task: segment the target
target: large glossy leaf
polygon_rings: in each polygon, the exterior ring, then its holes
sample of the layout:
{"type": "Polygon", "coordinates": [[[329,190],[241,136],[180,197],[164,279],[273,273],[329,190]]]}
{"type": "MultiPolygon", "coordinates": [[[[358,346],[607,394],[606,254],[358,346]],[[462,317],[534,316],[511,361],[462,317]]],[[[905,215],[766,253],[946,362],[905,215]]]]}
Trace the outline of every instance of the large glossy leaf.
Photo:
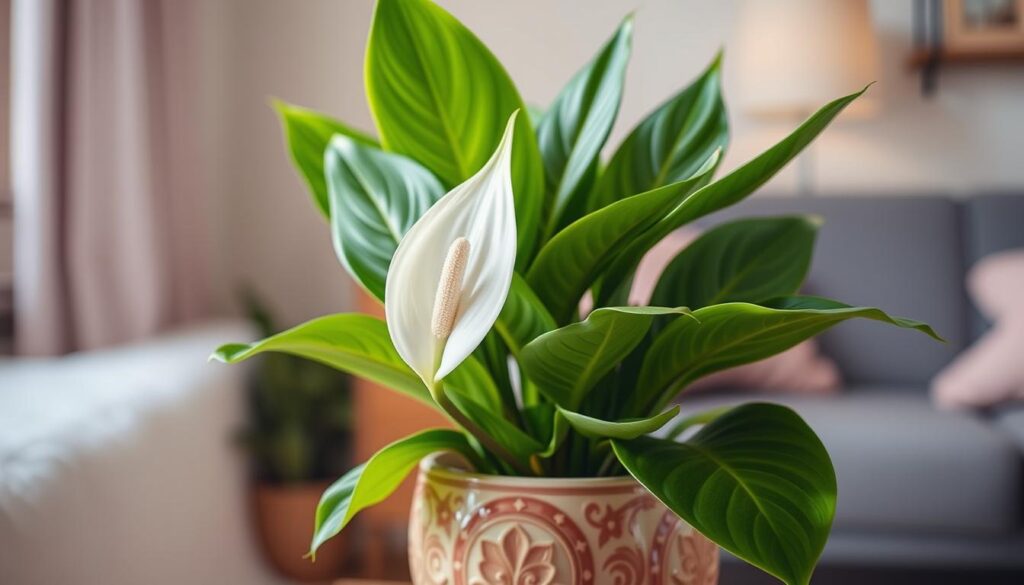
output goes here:
{"type": "Polygon", "coordinates": [[[675,206],[706,183],[717,163],[718,155],[716,151],[699,172],[689,179],[624,199],[584,217],[562,230],[543,247],[527,274],[527,281],[558,323],[568,322],[584,292],[589,288],[608,262],[620,249],[657,222],[675,206]]]}
{"type": "Polygon", "coordinates": [[[332,234],[336,254],[353,278],[379,300],[383,300],[387,270],[399,242],[420,216],[445,193],[444,187],[429,171],[405,156],[365,146],[350,138],[338,135],[331,140],[324,156],[329,197],[332,234]]]}
{"type": "Polygon", "coordinates": [[[690,177],[716,149],[725,149],[729,139],[728,120],[721,94],[721,52],[705,71],[691,84],[669,99],[641,122],[618,148],[595,186],[588,205],[591,210],[599,209],[629,195],[646,191],[690,177]]]}
{"type": "Polygon", "coordinates": [[[657,284],[650,302],[655,305],[685,305],[694,309],[715,304],[734,301],[755,302],[795,293],[803,282],[810,264],[815,237],[822,220],[816,217],[793,216],[789,217],[744,219],[726,223],[707,232],[680,252],[666,267],[657,284]]]}
{"type": "Polygon", "coordinates": [[[606,421],[561,408],[559,408],[559,412],[575,430],[586,437],[600,439],[633,439],[656,431],[672,420],[679,413],[679,406],[675,406],[665,411],[652,417],[641,419],[631,419],[619,421],[606,421]]]}
{"type": "Polygon", "coordinates": [[[463,456],[471,463],[479,465],[479,459],[462,433],[454,430],[442,429],[431,429],[403,438],[381,449],[365,463],[354,468],[330,486],[324,493],[316,510],[314,534],[310,547],[311,556],[326,541],[339,533],[358,512],[382,501],[392,494],[423,457],[439,451],[453,451],[463,456]]]}
{"type": "Polygon", "coordinates": [[[606,304],[630,284],[633,272],[643,256],[656,244],[674,230],[698,218],[741,201],[770,179],[801,151],[850,103],[866,91],[865,89],[831,102],[816,112],[789,135],[766,151],[722,178],[695,192],[669,214],[622,250],[604,274],[598,297],[598,304],[606,304]]]}
{"type": "Polygon", "coordinates": [[[550,331],[556,327],[554,320],[546,308],[523,278],[514,274],[508,296],[496,323],[495,327],[513,354],[518,356],[524,346],[543,333],[550,331]]]}
{"type": "MultiPolygon", "coordinates": [[[[428,0],[378,0],[366,53],[366,85],[369,104],[385,148],[411,157],[435,173],[449,189],[469,178],[487,161],[501,138],[506,122],[515,110],[525,108],[515,87],[500,63],[478,38],[447,12],[428,0]]],[[[518,265],[525,266],[532,256],[544,201],[543,165],[528,116],[522,115],[517,119],[513,150],[513,185],[515,194],[519,244],[518,265]]]]}
{"type": "Polygon", "coordinates": [[[337,134],[343,135],[360,144],[376,147],[376,140],[330,117],[315,111],[274,100],[273,106],[279,115],[285,135],[288,148],[293,163],[309,187],[314,202],[323,215],[329,217],[328,191],[324,173],[324,152],[331,138],[337,134]]]}
{"type": "Polygon", "coordinates": [[[701,377],[714,372],[763,359],[781,352],[843,321],[855,318],[866,318],[920,331],[936,339],[941,339],[928,325],[912,320],[890,316],[876,308],[854,307],[835,301],[813,297],[785,297],[760,305],[745,303],[726,303],[704,307],[693,312],[694,319],[677,320],[667,326],[655,340],[645,357],[631,403],[638,413],[657,411],[681,388],[701,377]]]}
{"type": "Polygon", "coordinates": [[[726,550],[792,585],[806,585],[827,541],[835,511],[837,488],[832,462],[820,440],[799,416],[783,406],[756,403],[740,406],[713,421],[685,443],[645,437],[627,441],[612,441],[615,454],[632,476],[689,524],[726,550]]]}
{"type": "MultiPolygon", "coordinates": [[[[419,377],[401,360],[390,339],[385,323],[376,317],[360,314],[335,314],[318,318],[262,340],[251,343],[234,343],[221,346],[210,358],[226,363],[237,363],[265,352],[283,353],[310,359],[383,385],[432,406],[436,405],[419,377]]],[[[474,358],[469,358],[444,381],[446,390],[499,412],[502,404],[498,391],[486,370],[474,358]]]]}
{"type": "Polygon", "coordinates": [[[626,356],[632,351],[648,331],[655,316],[684,314],[689,312],[684,308],[640,307],[609,307],[593,311],[585,320],[545,333],[528,344],[522,351],[520,362],[530,379],[537,384],[539,390],[556,404],[571,411],[578,409],[589,391],[626,356]]]}
{"type": "MultiPolygon", "coordinates": [[[[566,225],[585,213],[586,201],[596,174],[598,156],[611,130],[619,108],[630,49],[633,25],[632,17],[628,17],[592,61],[577,73],[560,93],[537,125],[537,138],[543,159],[548,192],[554,195],[553,207],[548,213],[546,233],[554,233],[555,229],[566,225]]],[[[645,188],[629,192],[633,195],[650,189],[645,188]]]]}

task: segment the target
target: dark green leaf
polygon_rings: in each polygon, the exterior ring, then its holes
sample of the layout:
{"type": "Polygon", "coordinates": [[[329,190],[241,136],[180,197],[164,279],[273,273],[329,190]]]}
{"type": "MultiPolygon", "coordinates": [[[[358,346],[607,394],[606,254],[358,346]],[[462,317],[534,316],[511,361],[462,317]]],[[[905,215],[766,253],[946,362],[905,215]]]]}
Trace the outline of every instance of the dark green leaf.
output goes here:
{"type": "Polygon", "coordinates": [[[534,454],[540,453],[545,450],[545,445],[512,423],[502,417],[501,411],[482,405],[475,401],[469,400],[463,400],[452,394],[453,401],[460,410],[475,423],[485,430],[491,439],[503,447],[513,455],[523,460],[534,454]]]}
{"type": "Polygon", "coordinates": [[[324,492],[316,511],[314,534],[310,548],[311,556],[326,541],[339,533],[357,513],[384,500],[396,490],[408,474],[423,457],[439,451],[453,451],[463,456],[471,463],[478,464],[479,459],[461,432],[445,429],[431,429],[401,439],[383,448],[365,463],[354,468],[333,484],[324,492]]]}
{"type": "Polygon", "coordinates": [[[695,426],[702,426],[712,422],[722,415],[732,410],[733,406],[723,406],[687,416],[675,423],[663,437],[667,439],[675,439],[689,429],[695,426]]]}
{"type": "Polygon", "coordinates": [[[336,254],[354,279],[379,300],[383,300],[387,271],[396,248],[404,235],[428,208],[444,194],[444,188],[432,174],[414,161],[404,156],[365,146],[345,136],[336,136],[330,143],[325,154],[326,177],[329,195],[332,234],[336,254]]]}
{"type": "Polygon", "coordinates": [[[866,91],[866,89],[836,100],[821,108],[787,137],[757,157],[718,180],[695,192],[663,219],[629,244],[614,260],[604,275],[597,304],[603,305],[619,291],[628,288],[634,271],[643,256],[656,244],[674,230],[690,222],[708,214],[741,201],[770,179],[801,151],[850,103],[866,91]]]}
{"type": "MultiPolygon", "coordinates": [[[[499,142],[508,119],[515,110],[525,108],[516,88],[499,62],[477,37],[447,12],[428,0],[378,0],[366,53],[366,84],[369,103],[385,148],[412,157],[434,173],[449,189],[469,178],[488,160],[499,142]]],[[[519,244],[517,266],[526,266],[533,254],[544,200],[543,165],[528,115],[518,116],[513,143],[513,176],[519,244]]]]}
{"type": "Polygon", "coordinates": [[[583,294],[612,257],[625,245],[649,228],[683,200],[706,183],[718,160],[717,153],[706,161],[700,172],[689,179],[624,199],[582,218],[561,231],[543,247],[527,274],[527,281],[558,323],[566,323],[574,312],[583,294]]]}
{"type": "Polygon", "coordinates": [[[631,419],[619,421],[606,421],[567,410],[559,407],[559,412],[577,432],[589,438],[604,439],[608,438],[627,440],[636,438],[656,431],[673,419],[679,413],[679,406],[675,406],[670,409],[649,418],[641,419],[631,419]]]}
{"type": "Polygon", "coordinates": [[[891,316],[876,308],[852,307],[835,301],[811,297],[787,297],[766,303],[762,306],[745,303],[728,303],[704,307],[693,312],[694,320],[678,320],[668,325],[656,339],[645,357],[632,403],[638,414],[656,410],[672,398],[678,389],[701,377],[717,371],[760,360],[781,352],[843,321],[854,318],[866,318],[920,331],[937,339],[941,339],[927,324],[891,316]]]}
{"type": "Polygon", "coordinates": [[[694,309],[724,302],[757,302],[776,297],[796,293],[803,281],[810,264],[816,233],[821,221],[818,217],[789,217],[744,219],[724,224],[709,231],[682,250],[664,270],[651,298],[651,304],[686,305],[694,309]]]}
{"type": "Polygon", "coordinates": [[[590,210],[599,209],[629,195],[646,191],[688,178],[694,174],[716,149],[725,149],[729,139],[728,121],[725,106],[721,96],[721,52],[699,78],[660,106],[636,127],[616,151],[594,189],[589,206],[590,210]]]}
{"type": "Polygon", "coordinates": [[[689,312],[686,308],[640,307],[609,307],[593,311],[585,320],[545,333],[528,344],[522,351],[520,362],[530,379],[537,384],[539,391],[556,404],[571,411],[579,408],[587,394],[601,378],[609,372],[642,340],[655,316],[685,314],[689,312]]]}
{"type": "MultiPolygon", "coordinates": [[[[538,142],[544,162],[548,193],[554,195],[553,208],[549,211],[546,232],[550,234],[584,214],[586,210],[586,200],[595,177],[598,156],[611,130],[620,105],[627,62],[629,57],[633,24],[632,17],[628,17],[594,59],[578,72],[561,92],[540,120],[537,129],[538,142]]],[[[650,190],[645,188],[631,191],[632,194],[650,190]]]]}
{"type": "Polygon", "coordinates": [[[332,137],[337,134],[346,136],[358,143],[369,146],[376,146],[376,140],[332,118],[315,111],[288,104],[279,100],[273,100],[273,106],[278,113],[285,133],[289,153],[295,166],[307,184],[318,209],[325,217],[329,217],[328,192],[324,174],[324,153],[327,145],[332,137]]]}
{"type": "Polygon", "coordinates": [[[837,488],[832,462],[820,440],[799,416],[783,406],[756,403],[740,406],[712,422],[685,443],[645,437],[627,441],[612,441],[615,454],[632,476],[690,525],[726,550],[792,585],[806,585],[827,541],[835,511],[837,488]]]}

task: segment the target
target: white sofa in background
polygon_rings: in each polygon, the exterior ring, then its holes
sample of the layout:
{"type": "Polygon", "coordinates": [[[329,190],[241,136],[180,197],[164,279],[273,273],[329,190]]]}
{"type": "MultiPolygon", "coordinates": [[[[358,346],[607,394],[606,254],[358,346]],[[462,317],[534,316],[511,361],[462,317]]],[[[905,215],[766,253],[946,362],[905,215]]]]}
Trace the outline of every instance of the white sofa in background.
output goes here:
{"type": "Polygon", "coordinates": [[[242,368],[207,362],[207,356],[220,343],[247,339],[252,333],[243,325],[223,321],[179,331],[133,346],[50,359],[19,359],[0,361],[0,583],[7,585],[47,585],[66,583],[85,585],[174,585],[278,583],[258,556],[249,522],[244,459],[230,442],[243,417],[242,368]]]}

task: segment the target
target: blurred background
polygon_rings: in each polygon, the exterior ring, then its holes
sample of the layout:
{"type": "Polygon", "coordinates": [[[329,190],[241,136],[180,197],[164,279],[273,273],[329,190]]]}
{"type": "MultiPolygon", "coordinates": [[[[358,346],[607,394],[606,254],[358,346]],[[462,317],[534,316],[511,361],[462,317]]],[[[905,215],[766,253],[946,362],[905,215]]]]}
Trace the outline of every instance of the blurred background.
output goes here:
{"type": "MultiPolygon", "coordinates": [[[[317,574],[305,575],[284,535],[307,540],[311,507],[327,481],[389,440],[436,421],[423,410],[359,382],[286,359],[236,369],[204,363],[217,344],[253,338],[333,311],[378,311],[337,264],[328,229],[287,157],[272,98],[322,111],[372,135],[373,125],[363,92],[363,53],[373,9],[372,0],[0,0],[0,352],[0,467],[0,583],[272,583],[293,576],[317,579],[345,576],[408,579],[403,552],[408,493],[367,514],[317,574]]],[[[727,172],[774,144],[821,104],[874,82],[866,97],[736,213],[816,212],[827,219],[810,284],[819,292],[931,321],[951,342],[943,348],[917,348],[910,337],[883,338],[874,353],[855,353],[879,330],[869,327],[824,340],[820,351],[836,361],[840,379],[806,413],[837,459],[841,506],[835,537],[814,582],[1021,582],[1024,577],[1024,415],[1014,402],[1024,395],[1024,334],[1000,340],[1003,358],[974,367],[998,378],[998,393],[933,407],[934,378],[990,333],[998,313],[979,304],[972,270],[992,255],[1024,248],[1024,2],[1016,0],[770,0],[523,1],[437,0],[481,38],[506,67],[526,102],[544,108],[632,10],[637,24],[623,102],[609,145],[613,148],[648,112],[696,76],[721,48],[725,48],[724,88],[733,138],[722,169],[727,172]],[[896,386],[900,402],[893,405],[855,388],[896,386]]],[[[1024,282],[1012,266],[982,283],[1019,305],[1024,282]]],[[[761,583],[767,579],[726,560],[722,583],[761,583]]]]}

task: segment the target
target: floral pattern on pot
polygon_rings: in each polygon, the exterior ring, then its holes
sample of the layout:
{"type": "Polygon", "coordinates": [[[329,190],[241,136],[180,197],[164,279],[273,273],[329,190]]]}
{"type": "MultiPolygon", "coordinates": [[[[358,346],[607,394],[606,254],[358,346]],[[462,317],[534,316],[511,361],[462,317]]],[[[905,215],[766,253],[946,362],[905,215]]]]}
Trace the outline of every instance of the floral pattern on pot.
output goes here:
{"type": "Polygon", "coordinates": [[[414,585],[716,585],[718,578],[718,549],[639,486],[632,478],[566,479],[497,477],[467,473],[445,465],[451,462],[442,455],[429,457],[421,465],[412,508],[409,538],[411,572],[414,585]]]}

